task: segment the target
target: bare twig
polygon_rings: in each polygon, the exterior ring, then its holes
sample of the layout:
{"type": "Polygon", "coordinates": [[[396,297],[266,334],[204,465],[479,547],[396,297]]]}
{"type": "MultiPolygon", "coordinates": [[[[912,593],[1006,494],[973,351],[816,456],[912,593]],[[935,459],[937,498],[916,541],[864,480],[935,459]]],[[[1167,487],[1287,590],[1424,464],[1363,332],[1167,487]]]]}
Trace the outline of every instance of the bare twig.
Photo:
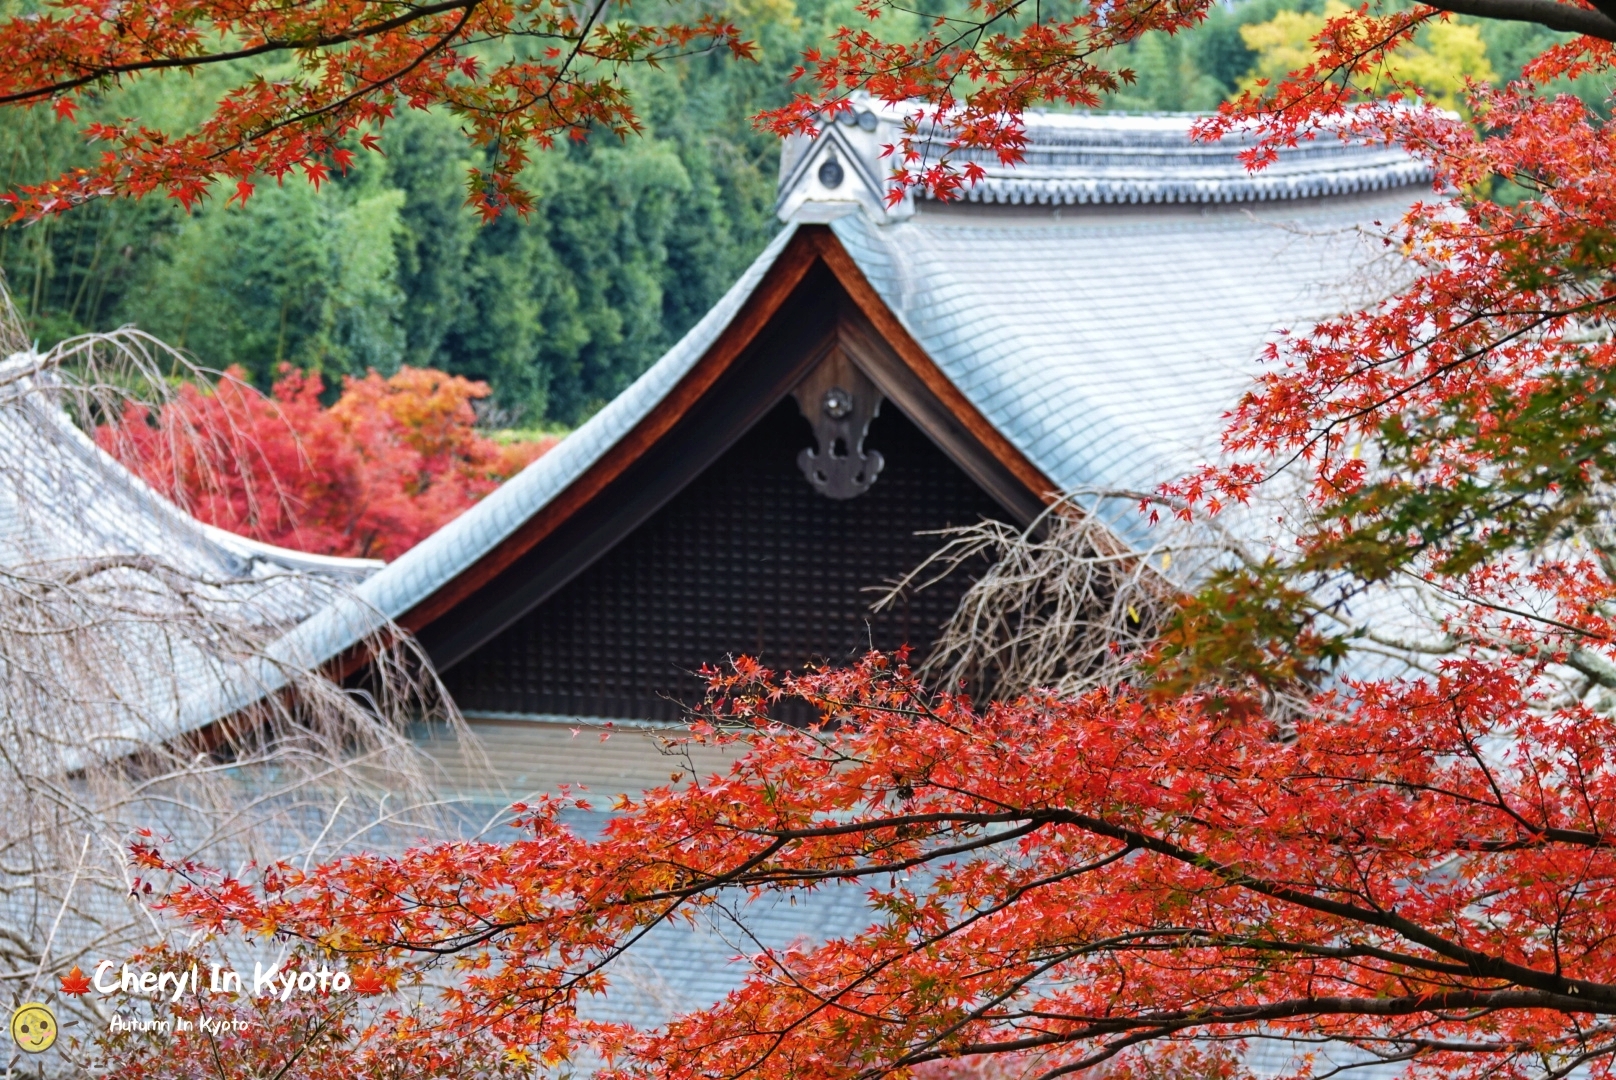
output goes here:
{"type": "MultiPolygon", "coordinates": [[[[142,829],[163,840],[170,852],[221,867],[329,856],[333,837],[353,836],[411,806],[431,807],[431,782],[406,726],[422,719],[464,725],[410,637],[383,619],[365,647],[373,658],[361,687],[301,667],[275,647],[289,629],[337,601],[357,602],[353,589],[371,566],[320,563],[209,531],[121,467],[86,435],[84,428],[120,418],[131,405],[162,405],[184,380],[209,386],[209,372],[136,329],[74,338],[44,352],[33,349],[0,281],[0,562],[0,984],[20,994],[76,963],[118,958],[167,934],[166,924],[144,905],[145,887],[127,862],[128,843],[142,829]],[[211,711],[215,702],[230,703],[228,717],[211,711]]],[[[258,463],[245,427],[164,437],[223,438],[242,469],[258,463]]]]}

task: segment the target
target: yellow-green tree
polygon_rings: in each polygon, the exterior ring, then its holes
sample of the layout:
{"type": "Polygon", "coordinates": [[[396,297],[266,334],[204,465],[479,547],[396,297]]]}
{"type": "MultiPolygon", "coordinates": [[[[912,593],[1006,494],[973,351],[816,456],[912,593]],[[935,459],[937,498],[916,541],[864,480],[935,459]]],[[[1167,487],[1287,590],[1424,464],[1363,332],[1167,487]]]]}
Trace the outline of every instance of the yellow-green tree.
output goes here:
{"type": "MultiPolygon", "coordinates": [[[[1446,108],[1463,110],[1462,94],[1467,81],[1494,81],[1496,77],[1478,26],[1449,20],[1431,24],[1421,29],[1414,43],[1398,51],[1382,74],[1387,83],[1410,82],[1421,88],[1426,100],[1446,108]]],[[[1341,3],[1330,3],[1323,14],[1284,10],[1268,21],[1239,28],[1244,43],[1259,56],[1240,87],[1253,90],[1260,82],[1273,83],[1306,66],[1314,56],[1317,39],[1328,19],[1349,10],[1341,3]]]]}

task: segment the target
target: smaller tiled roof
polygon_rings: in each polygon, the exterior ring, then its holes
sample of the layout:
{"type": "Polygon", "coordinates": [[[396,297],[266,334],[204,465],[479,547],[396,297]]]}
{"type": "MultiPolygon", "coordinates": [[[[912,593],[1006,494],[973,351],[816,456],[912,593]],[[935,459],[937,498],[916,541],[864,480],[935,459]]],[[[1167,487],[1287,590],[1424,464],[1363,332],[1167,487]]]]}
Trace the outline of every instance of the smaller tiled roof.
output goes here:
{"type": "Polygon", "coordinates": [[[1355,146],[1328,138],[1281,150],[1278,161],[1254,174],[1239,161],[1238,153],[1251,147],[1251,137],[1236,133],[1214,142],[1197,142],[1185,136],[1197,116],[1077,116],[1066,113],[1042,113],[1029,119],[1026,161],[1009,169],[993,156],[967,150],[957,157],[980,164],[986,176],[964,192],[969,202],[1040,205],[1112,204],[1116,202],[1264,202],[1281,199],[1312,199],[1399,188],[1430,179],[1430,168],[1396,147],[1355,146]]]}
{"type": "Polygon", "coordinates": [[[34,375],[9,383],[7,371],[37,369],[39,356],[23,352],[0,360],[0,444],[9,448],[0,467],[0,558],[12,564],[135,553],[160,557],[177,567],[218,578],[263,578],[293,570],[356,584],[380,569],[382,561],[312,555],[241,537],[197,520],[154,489],[95,444],[52,400],[52,391],[34,375]]]}
{"type": "MultiPolygon", "coordinates": [[[[1005,166],[994,152],[969,148],[949,149],[941,136],[920,135],[911,142],[925,163],[947,155],[958,165],[975,164],[984,176],[961,190],[966,203],[1034,206],[1247,204],[1344,196],[1396,190],[1431,180],[1429,167],[1397,147],[1343,141],[1328,135],[1278,150],[1277,161],[1253,173],[1239,159],[1253,144],[1253,134],[1237,130],[1214,142],[1192,137],[1198,114],[1131,115],[1034,111],[1026,113],[1024,160],[1005,166]]],[[[869,217],[884,222],[906,218],[919,209],[913,194],[889,208],[886,187],[893,160],[888,150],[902,139],[903,111],[857,95],[851,108],[814,138],[789,138],[782,156],[777,212],[786,220],[827,221],[837,216],[837,206],[862,208],[869,217]]]]}
{"type": "MultiPolygon", "coordinates": [[[[583,835],[596,835],[608,819],[616,794],[637,795],[656,786],[725,777],[741,747],[692,746],[669,741],[687,735],[682,728],[472,712],[466,716],[480,745],[468,751],[441,724],[416,732],[416,739],[436,766],[444,795],[452,795],[470,831],[483,831],[514,800],[567,788],[592,803],[593,810],[564,810],[563,821],[583,835]]],[[[679,920],[657,926],[609,966],[610,992],[586,999],[582,1011],[590,1018],[653,1027],[695,1007],[710,1005],[735,988],[750,970],[748,958],[762,947],[781,949],[798,943],[815,944],[875,923],[863,884],[827,883],[810,894],[748,896],[743,889],[700,911],[693,926],[679,920]]]]}
{"type": "Polygon", "coordinates": [[[1216,142],[1198,142],[1187,135],[1197,117],[1185,114],[1131,116],[1038,113],[1028,117],[1026,161],[1013,167],[1003,166],[995,156],[972,150],[956,151],[956,160],[977,163],[987,175],[966,189],[963,197],[970,202],[1035,205],[1197,203],[1242,203],[1316,198],[1392,190],[1431,179],[1430,168],[1398,148],[1355,145],[1328,138],[1281,150],[1278,161],[1256,173],[1249,170],[1237,156],[1252,144],[1251,137],[1235,132],[1216,142]]]}
{"type": "Polygon", "coordinates": [[[119,589],[127,589],[128,607],[119,609],[116,662],[97,672],[115,703],[106,706],[106,746],[115,752],[121,738],[133,747],[196,729],[283,685],[279,672],[241,664],[233,655],[205,656],[192,635],[173,633],[161,616],[161,602],[137,567],[171,569],[185,580],[194,605],[217,604],[232,622],[268,638],[323,609],[336,589],[356,585],[382,568],[381,561],[314,556],[239,537],[192,518],[101,449],[57,406],[47,376],[32,374],[41,366],[38,355],[21,352],[0,362],[0,561],[12,572],[45,580],[94,568],[105,604],[119,604],[119,589]]]}
{"type": "Polygon", "coordinates": [[[506,803],[542,793],[555,793],[563,786],[586,786],[602,808],[616,795],[636,793],[695,775],[703,778],[725,773],[738,755],[735,747],[693,747],[676,742],[689,734],[683,726],[592,721],[569,717],[467,711],[465,718],[476,738],[476,746],[466,748],[446,725],[423,725],[411,735],[432,760],[439,789],[473,801],[506,803]]]}

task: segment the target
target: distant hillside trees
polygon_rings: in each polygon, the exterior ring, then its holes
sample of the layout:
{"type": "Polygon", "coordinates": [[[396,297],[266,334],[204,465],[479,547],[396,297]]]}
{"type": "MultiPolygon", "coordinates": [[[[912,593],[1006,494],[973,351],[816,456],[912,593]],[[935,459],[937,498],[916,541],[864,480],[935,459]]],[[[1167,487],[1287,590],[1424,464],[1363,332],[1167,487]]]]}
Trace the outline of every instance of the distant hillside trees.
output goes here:
{"type": "MultiPolygon", "coordinates": [[[[323,375],[329,388],[343,375],[426,366],[490,383],[503,418],[518,425],[575,424],[621,390],[711,306],[779,226],[772,215],[777,155],[776,138],[752,127],[752,114],[785,98],[788,67],[828,13],[769,0],[737,6],[759,44],[761,63],[740,66],[715,57],[692,57],[632,75],[642,102],[643,135],[621,140],[608,133],[537,156],[522,176],[537,198],[528,217],[507,213],[482,226],[467,202],[467,172],[486,163],[447,114],[406,109],[381,132],[382,155],[358,153],[348,174],[335,174],[318,189],[301,178],[260,182],[244,208],[217,191],[190,213],[165,199],[94,201],[63,217],[0,229],[0,263],[35,334],[48,339],[131,321],[190,351],[209,367],[239,366],[260,389],[268,390],[282,362],[323,375]]],[[[47,110],[0,110],[0,186],[8,190],[96,157],[70,124],[53,122],[47,110]]],[[[197,76],[153,80],[107,97],[101,109],[162,125],[183,126],[229,81],[206,71],[197,76]]]]}

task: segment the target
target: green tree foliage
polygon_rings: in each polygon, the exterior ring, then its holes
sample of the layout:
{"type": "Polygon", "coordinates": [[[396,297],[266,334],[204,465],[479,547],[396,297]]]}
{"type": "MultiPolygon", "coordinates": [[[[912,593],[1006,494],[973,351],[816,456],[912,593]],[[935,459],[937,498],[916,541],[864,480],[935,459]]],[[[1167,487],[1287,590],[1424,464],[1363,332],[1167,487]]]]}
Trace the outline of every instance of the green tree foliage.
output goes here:
{"type": "MultiPolygon", "coordinates": [[[[534,213],[481,224],[465,203],[465,177],[479,162],[451,119],[438,113],[406,111],[381,132],[382,155],[359,153],[356,167],[317,190],[302,181],[262,182],[244,207],[217,195],[189,216],[167,200],[99,201],[61,218],[0,230],[0,262],[38,335],[47,339],[132,321],[188,348],[210,366],[238,365],[266,389],[283,361],[327,377],[426,366],[490,383],[507,422],[576,424],[621,390],[710,307],[778,228],[772,212],[779,147],[750,118],[790,93],[789,72],[802,53],[854,18],[850,0],[731,0],[731,15],[760,45],[758,65],[707,55],[627,74],[646,124],[643,136],[620,141],[607,135],[537,156],[523,182],[539,196],[534,213]]],[[[1305,34],[1273,45],[1277,28],[1306,29],[1321,20],[1326,0],[1245,0],[1213,8],[1203,25],[1175,37],[1153,35],[1130,45],[1124,62],[1135,78],[1107,104],[1138,111],[1209,110],[1271,66],[1279,46],[1306,47],[1305,34]]],[[[91,160],[93,152],[42,109],[0,115],[0,182],[15,186],[91,160]]],[[[1555,35],[1518,23],[1457,24],[1432,52],[1459,55],[1449,81],[1488,68],[1509,79],[1555,35]]],[[[231,73],[151,80],[103,101],[106,114],[180,123],[208,104],[231,73]]],[[[1604,97],[1602,88],[1577,86],[1585,101],[1604,97]]]]}
{"type": "MultiPolygon", "coordinates": [[[[750,124],[752,115],[789,94],[789,71],[806,47],[852,15],[843,0],[735,0],[735,16],[759,42],[761,62],[752,66],[717,56],[693,56],[667,67],[629,73],[647,125],[642,137],[620,141],[607,135],[538,156],[524,181],[541,195],[536,212],[483,225],[465,204],[465,174],[478,163],[450,118],[433,112],[406,112],[382,130],[382,155],[359,153],[356,168],[317,189],[302,181],[262,182],[244,207],[217,195],[189,216],[164,199],[98,202],[64,218],[0,230],[0,260],[37,335],[46,339],[132,321],[189,349],[210,366],[238,365],[266,389],[283,361],[328,376],[426,366],[490,382],[501,410],[521,423],[576,423],[611,398],[705,313],[779,227],[772,214],[778,147],[750,124]]],[[[0,181],[13,186],[92,160],[93,151],[41,109],[0,115],[0,181]]],[[[205,78],[160,79],[103,101],[108,116],[137,114],[149,122],[183,118],[217,90],[205,78]]]]}
{"type": "Polygon", "coordinates": [[[1199,53],[1201,42],[1187,35],[1169,36],[1155,34],[1138,40],[1129,46],[1126,64],[1135,74],[1136,82],[1111,97],[1110,104],[1115,109],[1131,111],[1203,111],[1213,109],[1226,96],[1227,88],[1208,71],[1199,53]]]}
{"type": "Polygon", "coordinates": [[[1323,0],[1245,0],[1212,8],[1205,21],[1192,31],[1170,38],[1155,34],[1129,44],[1122,65],[1133,73],[1135,82],[1111,97],[1107,104],[1114,109],[1130,111],[1209,111],[1234,92],[1259,61],[1259,53],[1245,42],[1241,29],[1269,21],[1284,12],[1314,13],[1323,11],[1323,0]]]}
{"type": "Polygon", "coordinates": [[[213,205],[177,222],[160,237],[157,256],[143,259],[120,307],[135,322],[218,366],[239,365],[261,377],[285,361],[313,371],[362,372],[365,368],[396,369],[405,343],[396,241],[402,233],[403,191],[374,185],[325,195],[299,181],[263,188],[245,207],[213,205]]]}

